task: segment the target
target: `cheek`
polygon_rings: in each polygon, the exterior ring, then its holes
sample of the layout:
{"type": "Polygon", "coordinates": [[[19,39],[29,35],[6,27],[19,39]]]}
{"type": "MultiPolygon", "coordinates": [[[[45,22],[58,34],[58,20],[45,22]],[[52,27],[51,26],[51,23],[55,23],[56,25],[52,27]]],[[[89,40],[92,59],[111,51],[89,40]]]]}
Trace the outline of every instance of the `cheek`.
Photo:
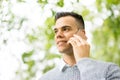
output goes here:
{"type": "Polygon", "coordinates": [[[56,36],[54,38],[56,44],[57,39],[56,36]]]}
{"type": "Polygon", "coordinates": [[[67,34],[65,35],[68,40],[72,37],[73,37],[74,34],[72,33],[67,34]]]}

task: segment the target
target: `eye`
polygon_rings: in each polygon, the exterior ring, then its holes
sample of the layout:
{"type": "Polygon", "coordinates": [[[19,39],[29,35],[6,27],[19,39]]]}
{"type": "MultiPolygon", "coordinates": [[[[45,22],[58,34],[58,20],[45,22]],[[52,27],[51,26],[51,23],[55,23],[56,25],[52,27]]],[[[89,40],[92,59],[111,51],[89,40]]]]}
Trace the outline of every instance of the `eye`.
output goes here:
{"type": "Polygon", "coordinates": [[[63,30],[64,31],[68,31],[71,30],[67,27],[64,27],[63,30]]]}
{"type": "Polygon", "coordinates": [[[57,29],[54,29],[54,30],[55,35],[58,31],[57,29]]]}

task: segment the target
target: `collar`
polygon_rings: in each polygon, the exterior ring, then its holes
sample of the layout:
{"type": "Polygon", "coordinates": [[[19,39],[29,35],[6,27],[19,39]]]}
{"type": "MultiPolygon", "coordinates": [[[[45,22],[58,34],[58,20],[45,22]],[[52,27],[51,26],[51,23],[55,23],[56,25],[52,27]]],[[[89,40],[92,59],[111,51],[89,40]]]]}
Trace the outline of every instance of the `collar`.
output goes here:
{"type": "MultiPolygon", "coordinates": [[[[61,59],[57,61],[57,68],[62,72],[64,72],[67,68],[72,67],[66,63],[65,62],[63,59],[61,59]]],[[[78,67],[77,66],[76,63],[74,66],[78,67]]]]}
{"type": "Polygon", "coordinates": [[[69,65],[65,63],[63,59],[61,59],[57,62],[57,66],[60,71],[64,72],[69,66],[69,65]]]}

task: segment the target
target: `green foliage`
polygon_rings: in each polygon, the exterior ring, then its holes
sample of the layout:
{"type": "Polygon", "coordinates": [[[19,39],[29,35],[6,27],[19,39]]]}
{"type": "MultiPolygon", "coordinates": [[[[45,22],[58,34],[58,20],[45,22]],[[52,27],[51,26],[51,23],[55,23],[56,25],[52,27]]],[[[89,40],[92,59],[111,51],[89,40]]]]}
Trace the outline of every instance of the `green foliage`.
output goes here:
{"type": "Polygon", "coordinates": [[[38,0],[38,2],[44,4],[44,5],[47,4],[47,0],[38,0]]]}
{"type": "Polygon", "coordinates": [[[28,58],[32,56],[34,51],[29,51],[31,52],[27,52],[23,53],[22,58],[23,62],[25,63],[29,62],[28,61],[27,62],[28,58]]]}
{"type": "Polygon", "coordinates": [[[28,34],[26,37],[27,37],[30,42],[31,43],[37,40],[38,39],[37,36],[28,34]]]}
{"type": "Polygon", "coordinates": [[[102,10],[101,6],[102,0],[96,0],[96,4],[98,11],[101,11],[102,10]]]}
{"type": "Polygon", "coordinates": [[[96,4],[98,11],[100,11],[104,9],[102,8],[103,6],[104,8],[103,3],[105,4],[105,9],[106,7],[109,11],[113,6],[119,5],[120,1],[118,0],[96,0],[96,4]]]}
{"type": "Polygon", "coordinates": [[[51,60],[55,58],[60,58],[60,55],[56,54],[54,54],[48,53],[46,56],[47,61],[48,60],[51,60]]]}
{"type": "Polygon", "coordinates": [[[25,79],[26,80],[30,80],[30,78],[35,76],[35,72],[33,70],[35,63],[35,61],[31,59],[32,55],[33,55],[34,51],[31,51],[23,53],[22,58],[22,59],[25,65],[26,64],[28,66],[27,70],[25,70],[26,73],[30,73],[29,74],[25,79]]]}
{"type": "Polygon", "coordinates": [[[46,19],[45,24],[44,30],[45,40],[47,40],[45,46],[45,48],[48,52],[49,50],[54,43],[53,39],[54,41],[54,34],[52,28],[52,27],[54,23],[54,17],[50,17],[46,19]],[[50,36],[47,36],[48,35],[50,36]]]}
{"type": "Polygon", "coordinates": [[[59,3],[58,1],[57,6],[63,7],[64,5],[64,0],[59,0],[59,3]]]}
{"type": "Polygon", "coordinates": [[[84,9],[86,10],[83,10],[81,14],[83,15],[81,16],[86,16],[90,14],[90,11],[88,9],[84,9]]]}
{"type": "Polygon", "coordinates": [[[46,0],[38,0],[38,4],[39,3],[44,6],[45,5],[49,2],[46,0]]]}
{"type": "Polygon", "coordinates": [[[27,20],[25,17],[21,17],[17,16],[13,13],[11,9],[12,7],[12,2],[8,0],[8,1],[5,2],[9,4],[6,6],[4,6],[5,1],[3,0],[1,1],[0,2],[1,5],[0,6],[1,10],[0,8],[0,15],[1,13],[0,18],[0,22],[2,25],[0,26],[4,28],[5,26],[3,25],[10,25],[8,26],[7,27],[8,32],[9,31],[15,29],[19,30],[21,27],[23,23],[23,22],[27,20]],[[6,8],[5,10],[3,9],[6,8]],[[6,12],[5,13],[5,11],[6,11],[6,12]],[[18,25],[18,23],[19,23],[19,24],[18,25]]]}
{"type": "MultiPolygon", "coordinates": [[[[112,14],[108,16],[104,21],[103,25],[99,28],[94,31],[93,32],[93,41],[94,47],[93,51],[94,53],[93,55],[95,58],[107,61],[116,63],[117,64],[120,66],[120,48],[119,44],[120,40],[120,24],[119,26],[120,18],[120,14],[116,15],[115,12],[115,10],[118,10],[119,12],[120,8],[118,7],[120,4],[120,2],[117,0],[108,0],[103,4],[107,6],[106,7],[111,13],[112,14]]],[[[100,2],[98,2],[102,0],[98,0],[97,3],[102,4],[104,3],[100,2]]],[[[100,6],[98,8],[98,12],[100,7],[101,7],[102,10],[102,6],[100,6]]],[[[101,11],[100,11],[101,13],[103,12],[101,11]]]]}
{"type": "Polygon", "coordinates": [[[55,67],[55,65],[50,66],[48,65],[44,68],[43,73],[45,73],[55,67]]]}
{"type": "Polygon", "coordinates": [[[19,2],[25,2],[25,0],[16,0],[19,2]]]}

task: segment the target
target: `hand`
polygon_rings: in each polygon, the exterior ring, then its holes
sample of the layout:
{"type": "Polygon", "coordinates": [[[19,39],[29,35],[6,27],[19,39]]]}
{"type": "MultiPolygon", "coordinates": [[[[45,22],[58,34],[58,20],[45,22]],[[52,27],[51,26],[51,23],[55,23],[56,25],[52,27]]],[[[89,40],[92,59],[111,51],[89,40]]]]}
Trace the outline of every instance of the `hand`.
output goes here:
{"type": "Polygon", "coordinates": [[[90,46],[87,41],[80,36],[76,35],[73,35],[73,37],[71,37],[69,41],[67,42],[71,44],[73,48],[74,56],[77,62],[82,58],[89,57],[90,47],[90,46]]]}

